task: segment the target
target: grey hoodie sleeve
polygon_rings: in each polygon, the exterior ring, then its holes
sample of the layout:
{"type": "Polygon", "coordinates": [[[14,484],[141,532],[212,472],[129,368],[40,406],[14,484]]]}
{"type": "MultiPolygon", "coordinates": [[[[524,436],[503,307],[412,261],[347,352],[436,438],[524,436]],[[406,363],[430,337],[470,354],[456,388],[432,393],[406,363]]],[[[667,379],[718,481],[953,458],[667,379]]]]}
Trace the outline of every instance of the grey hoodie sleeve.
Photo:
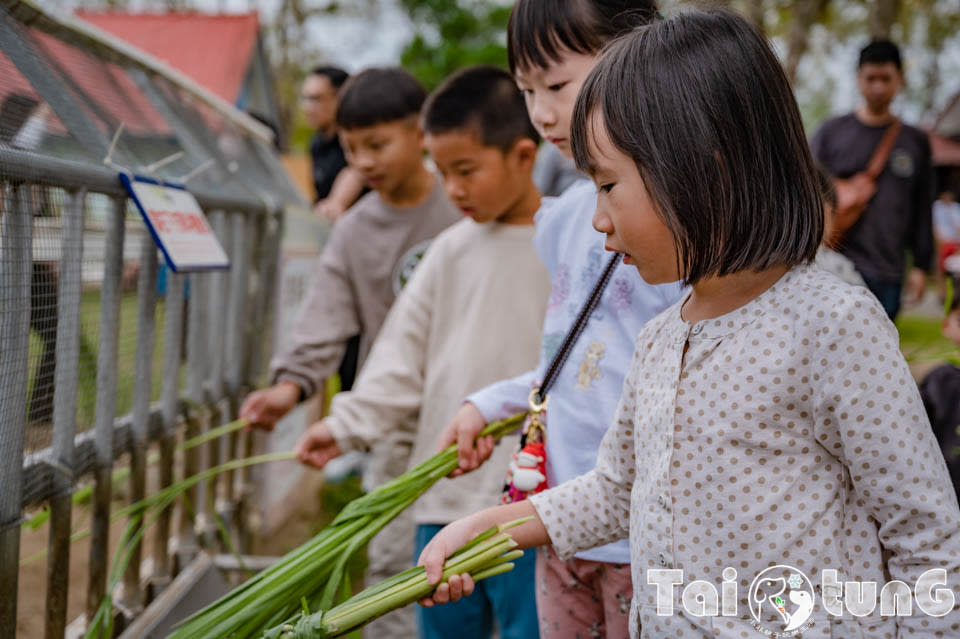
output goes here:
{"type": "Polygon", "coordinates": [[[271,383],[290,380],[301,388],[304,399],[316,393],[325,378],[335,373],[344,355],[347,340],[361,331],[354,291],[342,239],[342,234],[335,229],[314,270],[309,289],[299,308],[290,333],[284,340],[285,347],[271,360],[270,375],[271,383]]]}

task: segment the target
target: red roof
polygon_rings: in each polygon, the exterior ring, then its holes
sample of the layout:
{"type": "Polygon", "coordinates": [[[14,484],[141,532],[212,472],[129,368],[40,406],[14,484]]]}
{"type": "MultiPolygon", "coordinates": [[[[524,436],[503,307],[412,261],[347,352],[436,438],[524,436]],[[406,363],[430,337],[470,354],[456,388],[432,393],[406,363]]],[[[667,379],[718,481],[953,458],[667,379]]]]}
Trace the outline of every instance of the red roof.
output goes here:
{"type": "Polygon", "coordinates": [[[44,49],[61,72],[70,79],[87,97],[96,102],[96,108],[101,115],[90,111],[91,107],[81,100],[79,104],[101,128],[101,132],[108,140],[115,132],[106,128],[114,123],[104,121],[104,117],[124,124],[129,132],[140,135],[169,135],[170,126],[157,112],[141,90],[122,69],[111,63],[105,63],[90,53],[75,47],[45,33],[34,31],[34,36],[39,46],[44,49]]]}
{"type": "Polygon", "coordinates": [[[237,102],[258,39],[259,25],[257,13],[215,15],[192,12],[157,14],[131,14],[115,12],[100,12],[78,11],[76,16],[143,50],[182,72],[204,87],[231,103],[237,102]]]}
{"type": "MultiPolygon", "coordinates": [[[[90,53],[31,27],[29,32],[38,51],[47,55],[55,73],[61,73],[88,99],[94,103],[93,110],[86,100],[76,100],[79,107],[100,127],[101,133],[109,139],[115,130],[106,128],[122,121],[130,132],[140,135],[170,135],[170,126],[157,112],[139,88],[122,69],[111,63],[105,63],[90,53]]],[[[0,52],[0,77],[3,81],[0,91],[0,102],[10,94],[19,93],[43,102],[30,83],[4,54],[0,52]]],[[[47,133],[64,134],[67,130],[55,115],[49,114],[46,124],[47,133]]]]}

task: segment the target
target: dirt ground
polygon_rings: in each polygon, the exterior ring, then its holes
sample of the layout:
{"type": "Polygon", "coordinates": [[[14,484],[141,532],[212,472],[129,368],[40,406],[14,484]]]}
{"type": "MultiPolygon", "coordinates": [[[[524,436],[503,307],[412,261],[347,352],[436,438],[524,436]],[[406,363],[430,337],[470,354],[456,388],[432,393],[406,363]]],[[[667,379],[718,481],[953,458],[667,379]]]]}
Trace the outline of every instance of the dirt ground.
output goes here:
{"type": "MultiPolygon", "coordinates": [[[[45,557],[21,566],[18,584],[17,639],[38,639],[43,637],[47,568],[45,557]]],[[[86,595],[88,588],[87,580],[90,543],[89,538],[75,541],[70,547],[70,587],[68,593],[68,623],[84,611],[86,595]]],[[[47,550],[49,528],[45,525],[36,530],[24,530],[21,536],[20,551],[21,561],[37,553],[47,550]]],[[[89,523],[88,509],[75,506],[73,516],[74,530],[87,527],[89,523]]],[[[124,522],[120,521],[111,526],[110,537],[111,546],[109,557],[113,554],[117,540],[123,532],[124,522]]],[[[147,549],[152,543],[152,538],[147,541],[147,549]]]]}

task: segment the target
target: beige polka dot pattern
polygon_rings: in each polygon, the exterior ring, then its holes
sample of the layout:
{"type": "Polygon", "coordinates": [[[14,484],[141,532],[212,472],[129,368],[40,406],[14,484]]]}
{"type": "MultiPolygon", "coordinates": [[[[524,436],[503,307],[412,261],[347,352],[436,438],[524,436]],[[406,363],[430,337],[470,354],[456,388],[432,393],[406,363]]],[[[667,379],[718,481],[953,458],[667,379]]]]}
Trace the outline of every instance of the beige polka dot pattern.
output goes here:
{"type": "MultiPolygon", "coordinates": [[[[929,426],[919,395],[898,347],[897,333],[874,298],[864,289],[849,286],[814,266],[795,267],[771,288],[745,306],[726,315],[692,325],[681,320],[679,303],[648,323],[640,335],[613,425],[602,443],[596,470],[532,498],[559,555],[564,556],[629,535],[634,585],[631,637],[719,637],[737,639],[763,636],[754,628],[747,597],[753,577],[769,566],[787,564],[803,571],[819,591],[823,568],[837,569],[841,580],[886,582],[897,578],[912,586],[924,570],[942,567],[948,571],[948,583],[960,604],[960,510],[941,454],[929,426]],[[683,569],[685,585],[697,579],[714,583],[719,593],[725,566],[737,570],[737,616],[697,617],[682,611],[680,586],[673,589],[674,615],[656,615],[656,588],[646,582],[649,568],[683,569]]],[[[881,617],[878,609],[863,617],[827,615],[818,597],[805,638],[960,637],[960,607],[942,618],[924,615],[915,604],[913,617],[881,617]]]]}

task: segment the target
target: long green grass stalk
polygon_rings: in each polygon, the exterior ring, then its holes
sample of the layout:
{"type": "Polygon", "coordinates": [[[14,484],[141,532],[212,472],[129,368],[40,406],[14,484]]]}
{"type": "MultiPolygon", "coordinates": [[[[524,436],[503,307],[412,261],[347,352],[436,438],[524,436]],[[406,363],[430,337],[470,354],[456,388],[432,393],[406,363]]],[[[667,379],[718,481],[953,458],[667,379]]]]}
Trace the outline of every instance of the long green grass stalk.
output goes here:
{"type": "MultiPolygon", "coordinates": [[[[260,636],[263,631],[293,617],[299,610],[303,599],[328,604],[341,585],[346,558],[358,550],[391,520],[434,484],[457,467],[456,445],[451,446],[390,482],[349,503],[333,521],[310,541],[289,553],[276,564],[247,581],[223,597],[192,616],[171,634],[167,639],[249,639],[260,636]]],[[[507,419],[489,424],[480,435],[490,435],[497,439],[516,430],[522,422],[524,415],[520,414],[507,419]]]]}
{"type": "Polygon", "coordinates": [[[171,497],[162,503],[160,508],[155,512],[150,513],[149,521],[144,522],[144,512],[138,512],[130,518],[119,540],[111,565],[107,586],[107,592],[85,634],[85,639],[96,639],[113,637],[113,622],[114,622],[112,593],[120,581],[130,562],[134,548],[140,541],[147,528],[157,519],[161,511],[174,502],[175,497],[171,497]]]}
{"type": "MultiPolygon", "coordinates": [[[[249,420],[239,419],[212,429],[204,433],[183,442],[175,448],[178,452],[188,450],[241,429],[249,425],[249,420]]],[[[50,508],[43,508],[22,523],[22,528],[35,530],[48,522],[50,515],[50,508]]],[[[73,493],[72,500],[75,506],[89,502],[93,491],[92,483],[78,489],[73,493]]],[[[115,488],[127,480],[130,474],[129,466],[114,469],[111,477],[112,483],[115,488]]],[[[150,466],[159,461],[160,457],[156,452],[147,457],[146,465],[150,466]]]]}
{"type": "MultiPolygon", "coordinates": [[[[411,604],[429,595],[436,587],[428,582],[424,567],[418,567],[407,571],[363,591],[340,605],[311,614],[304,612],[285,623],[264,633],[262,639],[329,639],[340,637],[361,627],[380,616],[398,608],[411,604]]],[[[528,521],[529,517],[500,526],[493,527],[449,557],[444,565],[443,580],[449,579],[452,575],[468,573],[477,581],[504,573],[512,569],[514,560],[522,556],[523,552],[515,549],[517,544],[505,530],[528,521]]]]}
{"type": "MultiPolygon", "coordinates": [[[[246,458],[234,460],[206,470],[172,485],[139,501],[117,510],[110,516],[110,522],[145,511],[165,502],[168,496],[179,496],[200,482],[214,477],[222,473],[246,467],[271,462],[295,460],[295,453],[284,451],[246,458]]],[[[21,560],[20,565],[26,565],[46,556],[48,550],[42,550],[21,560]]],[[[82,529],[70,535],[71,544],[90,535],[90,529],[82,529]]]]}
{"type": "MultiPolygon", "coordinates": [[[[105,595],[85,635],[85,639],[96,639],[113,637],[113,604],[112,593],[121,579],[132,557],[133,551],[142,538],[149,526],[153,524],[162,512],[173,504],[181,495],[201,481],[231,470],[264,463],[292,460],[295,454],[287,451],[232,461],[210,469],[186,479],[150,497],[127,508],[124,513],[116,513],[111,517],[112,521],[126,514],[131,515],[118,542],[112,562],[105,595]]],[[[214,511],[226,544],[231,543],[224,525],[214,511]]]]}

